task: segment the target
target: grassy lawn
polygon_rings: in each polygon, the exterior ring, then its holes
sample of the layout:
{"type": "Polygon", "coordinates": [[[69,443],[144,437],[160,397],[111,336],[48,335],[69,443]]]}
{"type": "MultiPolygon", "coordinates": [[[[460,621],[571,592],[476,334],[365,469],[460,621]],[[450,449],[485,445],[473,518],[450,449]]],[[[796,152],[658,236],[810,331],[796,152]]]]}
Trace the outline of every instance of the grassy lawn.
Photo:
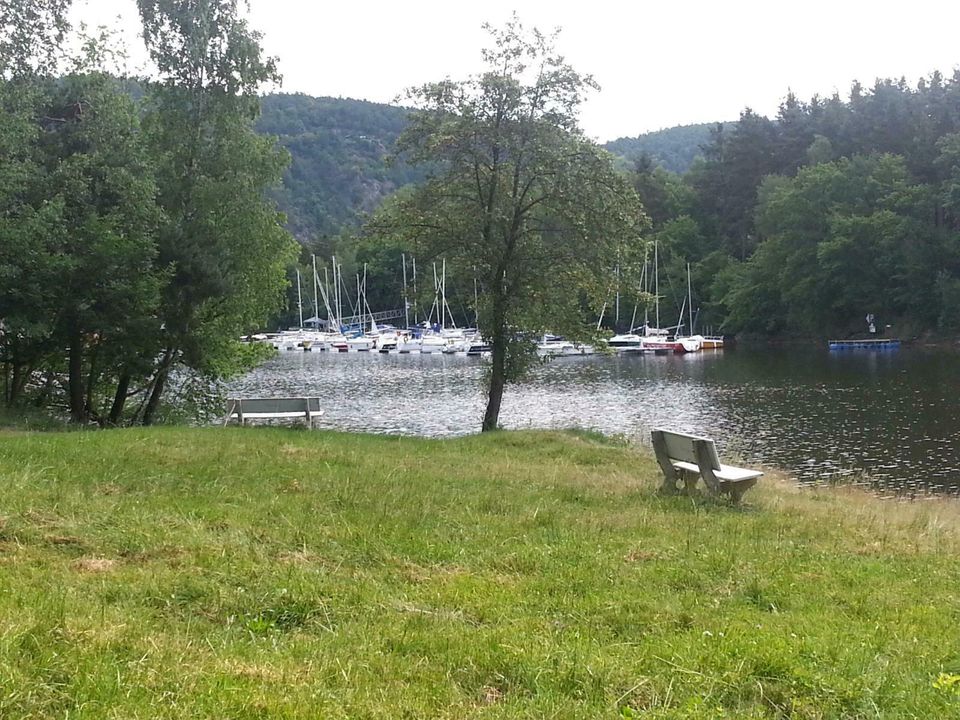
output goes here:
{"type": "Polygon", "coordinates": [[[960,673],[960,509],[951,501],[895,503],[839,490],[801,491],[776,478],[763,478],[739,509],[707,500],[657,496],[658,471],[652,456],[575,434],[516,432],[441,441],[273,429],[161,429],[0,435],[0,718],[596,718],[960,718],[960,695],[949,685],[951,673],[960,673]]]}

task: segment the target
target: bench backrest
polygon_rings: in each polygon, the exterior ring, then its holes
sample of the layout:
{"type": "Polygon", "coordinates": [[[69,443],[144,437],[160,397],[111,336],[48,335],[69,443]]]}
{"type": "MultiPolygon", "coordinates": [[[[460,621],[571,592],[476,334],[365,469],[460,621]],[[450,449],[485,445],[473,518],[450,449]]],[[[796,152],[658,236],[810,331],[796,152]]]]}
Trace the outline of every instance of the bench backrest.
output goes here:
{"type": "Polygon", "coordinates": [[[309,398],[233,398],[228,400],[228,407],[232,413],[240,412],[253,413],[283,413],[288,412],[319,413],[321,409],[320,404],[320,398],[311,397],[309,398]]]}
{"type": "Polygon", "coordinates": [[[654,429],[653,433],[660,433],[663,438],[669,458],[699,465],[694,446],[694,441],[702,441],[708,444],[710,457],[713,470],[720,470],[719,458],[713,441],[706,438],[660,429],[654,429]]]}

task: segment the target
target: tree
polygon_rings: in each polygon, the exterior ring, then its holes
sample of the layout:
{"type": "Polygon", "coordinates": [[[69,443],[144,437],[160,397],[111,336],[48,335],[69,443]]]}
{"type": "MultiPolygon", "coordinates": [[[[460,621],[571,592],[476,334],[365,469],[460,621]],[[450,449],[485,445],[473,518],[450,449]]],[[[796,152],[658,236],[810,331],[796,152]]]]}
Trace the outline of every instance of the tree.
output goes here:
{"type": "Polygon", "coordinates": [[[59,207],[53,204],[36,204],[30,196],[30,188],[43,187],[44,168],[38,144],[43,132],[35,119],[43,116],[42,109],[48,100],[50,89],[49,74],[54,71],[58,49],[67,28],[66,11],[69,3],[65,0],[11,0],[0,5],[0,359],[3,363],[5,402],[16,402],[32,372],[48,349],[52,332],[48,320],[53,309],[47,301],[44,282],[57,278],[58,268],[55,260],[37,250],[59,218],[59,207]]]}
{"type": "Polygon", "coordinates": [[[492,346],[487,405],[482,424],[484,432],[497,428],[505,383],[520,378],[534,356],[532,339],[548,329],[581,338],[589,332],[583,309],[598,307],[609,295],[617,264],[625,274],[640,253],[638,239],[644,216],[633,188],[613,167],[612,157],[585,139],[577,124],[577,109],[586,91],[597,88],[592,79],[575,71],[554,51],[553,37],[526,30],[515,18],[500,30],[488,27],[494,46],[482,52],[487,71],[460,83],[446,80],[410,90],[407,96],[416,110],[398,142],[398,155],[413,164],[433,167],[425,183],[400,199],[369,226],[374,233],[399,236],[420,258],[443,256],[463,274],[474,274],[480,286],[478,317],[480,329],[492,346]]]}
{"type": "Polygon", "coordinates": [[[48,386],[62,373],[71,417],[78,422],[103,418],[100,405],[102,387],[118,378],[118,368],[136,364],[144,349],[141,339],[150,334],[161,273],[154,268],[156,211],[152,169],[147,164],[134,103],[119,82],[96,69],[104,55],[96,38],[85,38],[83,53],[71,59],[71,72],[58,74],[59,45],[67,28],[64,14],[69,3],[58,0],[18,0],[0,10],[0,119],[0,288],[0,355],[6,367],[6,401],[17,403],[29,380],[42,370],[48,386]]]}
{"type": "Polygon", "coordinates": [[[263,190],[279,181],[288,157],[271,138],[256,135],[252,126],[259,112],[259,87],[278,78],[274,60],[262,56],[258,34],[250,30],[240,12],[238,0],[138,0],[147,47],[162,79],[148,87],[145,127],[156,158],[159,201],[165,216],[159,232],[159,263],[172,269],[172,277],[163,294],[160,316],[163,322],[162,346],[142,420],[148,424],[153,421],[171,369],[178,363],[202,372],[210,372],[221,365],[234,346],[236,337],[265,322],[269,314],[282,305],[286,265],[295,259],[296,244],[282,226],[282,218],[263,190]]]}
{"type": "Polygon", "coordinates": [[[95,73],[65,77],[58,82],[45,116],[49,126],[42,144],[49,169],[34,198],[59,208],[59,215],[43,248],[60,267],[58,277],[44,289],[57,306],[50,320],[54,335],[68,348],[68,393],[71,416],[78,423],[99,415],[94,406],[100,380],[122,376],[154,347],[150,339],[159,329],[155,314],[163,272],[155,266],[157,213],[153,177],[140,136],[135,105],[112,78],[95,73]]]}

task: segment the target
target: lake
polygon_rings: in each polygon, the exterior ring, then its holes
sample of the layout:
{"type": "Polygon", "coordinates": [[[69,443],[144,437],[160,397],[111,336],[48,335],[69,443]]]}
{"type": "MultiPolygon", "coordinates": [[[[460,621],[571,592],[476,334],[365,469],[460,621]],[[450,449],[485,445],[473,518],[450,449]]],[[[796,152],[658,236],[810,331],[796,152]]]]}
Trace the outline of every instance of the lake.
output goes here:
{"type": "MultiPolygon", "coordinates": [[[[589,428],[648,444],[649,428],[660,426],[715,438],[722,456],[779,468],[803,482],[844,480],[906,491],[957,492],[960,487],[960,353],[907,347],[894,351],[831,351],[801,347],[741,346],[686,355],[600,356],[559,358],[535,369],[529,381],[506,389],[500,421],[504,428],[589,428]]],[[[242,396],[317,395],[325,399],[322,426],[336,429],[442,437],[478,432],[484,407],[484,360],[459,356],[355,354],[286,352],[230,385],[229,393],[242,396]]]]}

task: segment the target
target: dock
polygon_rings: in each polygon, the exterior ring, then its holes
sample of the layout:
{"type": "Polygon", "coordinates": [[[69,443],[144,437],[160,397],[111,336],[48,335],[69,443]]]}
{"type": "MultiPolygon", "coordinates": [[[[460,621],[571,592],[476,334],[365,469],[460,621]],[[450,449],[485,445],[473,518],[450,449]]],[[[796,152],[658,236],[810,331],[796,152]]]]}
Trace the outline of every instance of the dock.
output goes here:
{"type": "Polygon", "coordinates": [[[893,338],[889,339],[882,339],[835,340],[829,340],[829,350],[854,350],[858,349],[881,350],[890,350],[899,349],[901,343],[900,339],[893,338]]]}

